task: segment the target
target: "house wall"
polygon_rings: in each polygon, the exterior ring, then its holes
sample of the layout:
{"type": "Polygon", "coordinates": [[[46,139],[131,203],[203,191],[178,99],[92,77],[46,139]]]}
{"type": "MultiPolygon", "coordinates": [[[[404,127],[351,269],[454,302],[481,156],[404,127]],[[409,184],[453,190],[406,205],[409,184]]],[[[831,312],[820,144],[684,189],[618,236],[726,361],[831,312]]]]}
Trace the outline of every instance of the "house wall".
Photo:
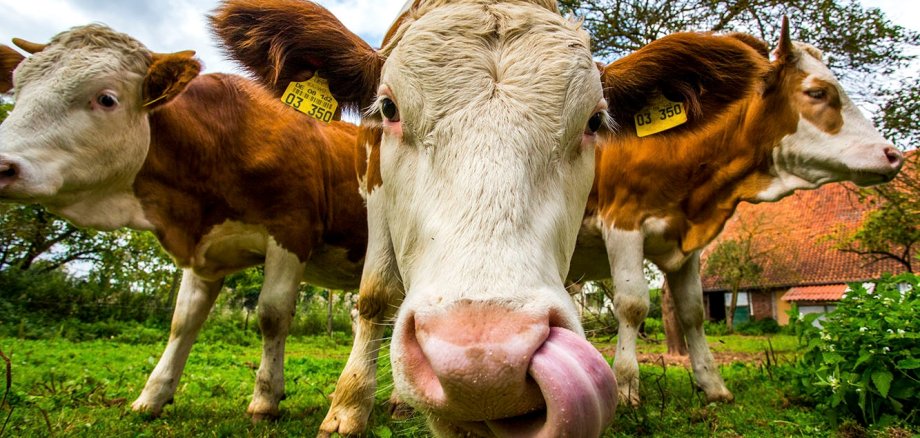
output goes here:
{"type": "Polygon", "coordinates": [[[784,326],[789,324],[789,316],[787,312],[792,309],[792,303],[782,300],[782,297],[792,289],[785,289],[783,290],[776,290],[774,293],[775,299],[776,319],[779,324],[780,325],[784,326]]]}
{"type": "Polygon", "coordinates": [[[751,304],[751,313],[753,321],[767,318],[775,318],[774,310],[774,306],[772,298],[772,291],[755,291],[753,292],[749,292],[749,297],[751,304]]]}

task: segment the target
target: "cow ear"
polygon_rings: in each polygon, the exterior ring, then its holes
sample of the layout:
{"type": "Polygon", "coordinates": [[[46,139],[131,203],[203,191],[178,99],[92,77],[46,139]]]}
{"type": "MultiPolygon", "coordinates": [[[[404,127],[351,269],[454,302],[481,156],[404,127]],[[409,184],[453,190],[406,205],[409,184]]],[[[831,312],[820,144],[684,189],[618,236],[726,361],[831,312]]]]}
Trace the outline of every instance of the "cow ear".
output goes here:
{"type": "Polygon", "coordinates": [[[193,79],[198,76],[202,67],[200,61],[194,58],[195,51],[184,51],[170,54],[153,54],[151,64],[144,79],[143,86],[142,102],[144,107],[151,109],[161,106],[180,94],[193,79]]]}
{"type": "Polygon", "coordinates": [[[766,74],[769,64],[763,56],[743,38],[686,32],[670,35],[655,41],[633,53],[608,65],[601,75],[612,118],[622,126],[632,125],[636,113],[643,109],[659,93],[673,101],[681,101],[688,112],[688,123],[680,129],[691,129],[702,120],[714,120],[734,102],[746,97],[766,74]]]}
{"type": "Polygon", "coordinates": [[[209,17],[213,33],[223,44],[228,55],[239,62],[276,95],[280,96],[292,81],[303,81],[317,73],[327,80],[332,94],[341,105],[348,109],[362,111],[371,104],[377,91],[383,59],[378,53],[359,37],[350,31],[329,11],[317,4],[300,0],[225,0],[209,17]]]}
{"type": "Polygon", "coordinates": [[[13,87],[13,72],[25,57],[14,49],[4,45],[0,45],[0,93],[8,93],[13,87]]]}

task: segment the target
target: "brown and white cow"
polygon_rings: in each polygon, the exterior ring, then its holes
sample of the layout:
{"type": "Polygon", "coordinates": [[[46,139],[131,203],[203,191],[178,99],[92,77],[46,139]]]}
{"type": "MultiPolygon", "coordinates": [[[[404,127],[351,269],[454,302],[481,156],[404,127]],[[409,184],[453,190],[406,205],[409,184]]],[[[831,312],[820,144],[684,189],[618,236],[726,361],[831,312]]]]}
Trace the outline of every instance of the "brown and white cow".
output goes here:
{"type": "Polygon", "coordinates": [[[292,81],[320,74],[366,109],[358,144],[367,161],[362,173],[368,208],[369,240],[359,302],[360,317],[353,351],[337,385],[335,398],[320,432],[356,433],[364,430],[373,403],[377,354],[387,322],[396,313],[391,355],[397,392],[426,415],[438,435],[597,436],[612,417],[616,401],[610,369],[584,337],[573,305],[563,286],[593,176],[595,131],[601,129],[606,103],[642,108],[654,89],[685,100],[698,99],[701,85],[730,91],[712,94],[721,110],[751,87],[753,80],[721,75],[718,69],[745,52],[733,46],[713,49],[713,62],[697,64],[680,52],[625,70],[604,72],[603,91],[584,31],[560,17],[554,1],[412,1],[389,33],[380,52],[355,43],[335,17],[313,3],[297,0],[229,0],[216,10],[211,23],[230,53],[279,94],[292,81]]]}
{"type": "Polygon", "coordinates": [[[266,280],[259,299],[260,324],[264,340],[263,354],[249,411],[255,418],[276,416],[283,393],[283,347],[301,279],[330,288],[357,288],[366,242],[366,214],[355,171],[357,127],[337,121],[325,126],[284,106],[259,85],[238,76],[215,74],[198,76],[200,65],[191,52],[164,55],[154,54],[134,39],[97,24],[62,32],[46,45],[15,41],[33,55],[26,58],[8,47],[0,46],[0,91],[7,92],[15,82],[16,107],[0,127],[0,201],[41,204],[77,225],[104,230],[126,227],[155,232],[165,248],[184,269],[168,345],[133,409],[158,414],[174,393],[191,347],[216,298],[225,275],[264,262],[266,280]]]}
{"type": "Polygon", "coordinates": [[[666,274],[687,343],[696,380],[711,401],[732,399],[713,361],[703,330],[704,313],[699,272],[699,252],[717,236],[740,201],[773,202],[800,189],[812,189],[829,182],[848,180],[864,186],[892,180],[903,162],[901,154],[864,118],[821,59],[821,53],[811,46],[789,40],[788,21],[784,19],[779,47],[774,52],[775,62],[768,61],[766,44],[745,35],[712,36],[684,33],[665,37],[606,67],[606,78],[627,80],[637,64],[649,63],[661,57],[683,52],[688,63],[711,63],[713,47],[734,45],[740,54],[729,61],[736,66],[719,70],[722,75],[742,75],[735,80],[749,82],[745,98],[719,110],[718,95],[737,90],[715,88],[700,77],[701,102],[688,105],[693,110],[687,123],[670,130],[640,138],[632,121],[638,110],[613,106],[615,120],[633,125],[622,135],[605,140],[597,150],[597,172],[569,275],[570,280],[614,279],[614,307],[619,323],[615,367],[621,399],[637,404],[639,379],[635,348],[637,330],[647,314],[649,301],[647,285],[643,275],[643,257],[653,262],[666,274]]]}

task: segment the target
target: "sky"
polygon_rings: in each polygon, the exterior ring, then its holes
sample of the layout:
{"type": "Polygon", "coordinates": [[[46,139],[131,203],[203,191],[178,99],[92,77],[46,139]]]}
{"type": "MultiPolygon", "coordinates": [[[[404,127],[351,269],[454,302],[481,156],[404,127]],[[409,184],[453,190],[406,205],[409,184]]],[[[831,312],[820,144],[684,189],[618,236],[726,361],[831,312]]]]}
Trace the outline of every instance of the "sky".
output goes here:
{"type": "MultiPolygon", "coordinates": [[[[172,52],[191,49],[195,50],[209,72],[241,72],[234,63],[225,59],[209,33],[205,16],[216,7],[218,0],[0,0],[0,43],[9,45],[11,38],[16,37],[39,43],[45,43],[55,34],[74,26],[96,22],[105,24],[119,31],[132,35],[156,52],[172,52]]],[[[330,9],[347,27],[377,48],[386,30],[395,19],[406,0],[317,0],[330,9]]],[[[861,0],[865,6],[881,8],[892,21],[903,26],[920,31],[920,0],[861,0]]]]}

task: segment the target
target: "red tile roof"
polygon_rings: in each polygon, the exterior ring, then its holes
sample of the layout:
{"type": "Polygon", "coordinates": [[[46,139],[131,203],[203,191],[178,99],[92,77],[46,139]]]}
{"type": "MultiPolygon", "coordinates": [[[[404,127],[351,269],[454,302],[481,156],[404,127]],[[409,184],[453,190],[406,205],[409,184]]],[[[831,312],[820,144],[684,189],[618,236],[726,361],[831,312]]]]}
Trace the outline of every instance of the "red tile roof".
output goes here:
{"type": "Polygon", "coordinates": [[[833,284],[835,285],[793,287],[781,298],[784,301],[839,301],[843,296],[847,289],[847,284],[833,284]]]}
{"type": "Polygon", "coordinates": [[[816,190],[797,192],[777,202],[756,204],[742,203],[727,224],[721,235],[704,250],[702,257],[702,282],[704,291],[718,291],[727,289],[718,277],[705,275],[706,257],[721,241],[753,234],[755,251],[769,254],[762,263],[763,272],[757,284],[745,284],[742,288],[771,288],[792,286],[837,284],[875,279],[886,273],[900,273],[906,271],[903,266],[891,260],[874,261],[870,258],[837,250],[830,236],[836,230],[854,230],[871,208],[857,199],[853,184],[827,184],[816,190]]]}

